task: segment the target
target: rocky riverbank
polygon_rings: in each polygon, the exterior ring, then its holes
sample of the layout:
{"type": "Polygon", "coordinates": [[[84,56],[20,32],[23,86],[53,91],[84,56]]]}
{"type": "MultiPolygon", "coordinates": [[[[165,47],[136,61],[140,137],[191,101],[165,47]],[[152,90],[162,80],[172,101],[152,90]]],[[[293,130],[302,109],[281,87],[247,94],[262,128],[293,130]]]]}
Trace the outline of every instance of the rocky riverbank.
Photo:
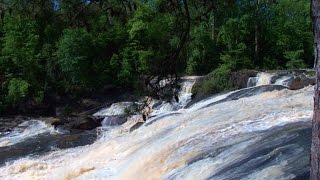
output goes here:
{"type": "MultiPolygon", "coordinates": [[[[123,124],[127,119],[128,115],[134,113],[135,109],[125,104],[120,104],[121,107],[110,107],[113,106],[119,106],[115,102],[132,102],[137,101],[138,98],[128,93],[120,93],[120,91],[110,90],[104,95],[99,95],[92,97],[84,98],[76,103],[62,103],[63,101],[55,108],[55,112],[48,117],[38,114],[35,110],[35,114],[30,116],[9,116],[0,118],[0,134],[9,133],[15,127],[22,123],[31,119],[31,117],[41,120],[55,127],[62,127],[68,131],[89,130],[95,129],[103,124],[116,125],[123,124]],[[122,109],[123,112],[113,112],[105,115],[93,114],[102,109],[110,109],[122,109]]],[[[234,88],[238,89],[255,86],[272,84],[281,85],[293,90],[301,89],[302,88],[315,83],[314,72],[313,70],[294,70],[272,71],[259,72],[255,70],[244,70],[242,71],[234,72],[230,78],[234,88]]],[[[181,79],[185,82],[187,86],[182,87],[186,93],[179,96],[180,101],[188,101],[187,104],[182,106],[174,102],[175,101],[163,105],[164,102],[158,101],[153,102],[150,110],[161,111],[168,111],[185,107],[188,107],[197,102],[213,95],[210,91],[205,92],[201,91],[201,87],[206,81],[210,81],[210,75],[200,77],[186,77],[181,79]],[[192,98],[190,102],[189,98],[192,93],[192,98]]]]}
{"type": "MultiPolygon", "coordinates": [[[[214,107],[224,104],[231,106],[235,103],[234,107],[238,107],[244,105],[240,99],[243,98],[250,103],[249,99],[256,101],[252,96],[258,96],[263,93],[268,96],[261,96],[262,100],[275,93],[279,95],[296,92],[287,90],[292,82],[301,82],[300,85],[305,86],[312,84],[312,81],[300,80],[301,81],[294,80],[306,76],[304,71],[302,74],[295,74],[283,72],[262,72],[250,75],[243,73],[240,79],[234,81],[244,85],[244,79],[247,79],[247,86],[253,86],[221,95],[215,95],[205,100],[196,103],[192,103],[191,94],[192,87],[202,79],[198,77],[186,79],[182,82],[181,91],[178,95],[179,102],[174,100],[170,102],[153,99],[148,99],[148,108],[143,111],[137,112],[137,107],[146,101],[141,98],[139,102],[127,101],[122,101],[114,103],[109,102],[105,104],[94,104],[88,100],[83,101],[90,105],[91,109],[87,109],[83,112],[77,111],[73,111],[67,116],[62,113],[58,116],[54,117],[46,117],[30,118],[22,116],[3,118],[2,122],[4,126],[0,135],[0,166],[4,165],[8,162],[12,162],[23,157],[36,158],[43,155],[44,156],[50,152],[58,152],[63,149],[92,144],[100,136],[99,141],[103,140],[108,131],[116,131],[119,135],[126,134],[130,132],[134,134],[144,131],[144,133],[152,133],[145,129],[156,126],[155,131],[161,128],[163,119],[172,119],[167,122],[180,124],[176,117],[180,119],[187,118],[182,114],[189,114],[193,112],[202,111],[206,113],[205,109],[212,109],[213,113],[219,113],[214,107]],[[99,128],[96,127],[103,126],[99,128]]],[[[221,107],[221,110],[227,113],[237,113],[221,107]]],[[[191,116],[187,122],[194,120],[198,116],[191,116]]],[[[207,115],[216,118],[221,118],[210,113],[207,115]]],[[[189,127],[196,127],[198,122],[196,123],[189,127]]],[[[237,114],[230,116],[232,117],[237,116],[237,114]]],[[[312,87],[308,87],[309,92],[312,87]]],[[[289,100],[284,98],[285,102],[289,100]]],[[[198,114],[200,117],[204,114],[198,114]]],[[[282,133],[288,133],[286,130],[282,133]]],[[[274,108],[271,112],[276,111],[274,108]]],[[[221,116],[225,116],[222,112],[221,116]]],[[[280,121],[284,121],[280,117],[280,121]]],[[[308,154],[307,150],[304,154],[308,154]]],[[[291,108],[286,106],[284,108],[291,108]]],[[[304,164],[303,167],[308,166],[304,164]]],[[[300,172],[296,174],[300,175],[300,172]]]]}
{"type": "MultiPolygon", "coordinates": [[[[301,89],[310,85],[315,85],[315,73],[313,69],[304,69],[300,70],[284,70],[262,71],[260,72],[256,70],[243,70],[231,73],[229,81],[230,84],[224,92],[232,90],[239,89],[256,86],[273,84],[277,85],[281,85],[287,87],[288,89],[295,90],[301,89]]],[[[197,80],[193,87],[192,92],[192,101],[186,106],[188,107],[192,104],[201,100],[209,97],[213,95],[212,91],[205,86],[210,81],[212,81],[214,77],[210,74],[202,77],[197,80]]]]}

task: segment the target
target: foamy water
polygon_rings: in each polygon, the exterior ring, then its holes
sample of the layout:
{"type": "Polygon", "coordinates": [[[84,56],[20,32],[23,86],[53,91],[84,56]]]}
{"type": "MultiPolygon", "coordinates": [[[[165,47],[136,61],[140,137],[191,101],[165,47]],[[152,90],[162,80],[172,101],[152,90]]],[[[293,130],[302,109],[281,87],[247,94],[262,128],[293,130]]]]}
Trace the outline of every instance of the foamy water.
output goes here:
{"type": "Polygon", "coordinates": [[[273,75],[274,74],[270,73],[260,72],[262,73],[258,73],[257,78],[258,78],[257,83],[256,85],[258,86],[271,84],[271,79],[273,75]]]}
{"type": "Polygon", "coordinates": [[[183,77],[183,81],[180,84],[181,88],[178,94],[179,103],[174,100],[173,100],[170,102],[164,102],[158,107],[156,107],[156,108],[152,114],[152,116],[157,115],[161,115],[184,108],[191,100],[192,94],[192,88],[195,83],[195,82],[198,77],[194,76],[189,76],[191,77],[183,77]]]}
{"type": "Polygon", "coordinates": [[[273,72],[275,73],[269,72],[259,72],[256,77],[251,77],[249,78],[247,83],[247,87],[259,86],[272,84],[277,85],[282,85],[288,87],[295,77],[295,75],[293,74],[282,74],[278,72],[273,72]]]}
{"type": "Polygon", "coordinates": [[[43,133],[60,133],[54,129],[54,127],[42,121],[38,120],[30,120],[20,124],[19,126],[13,129],[13,131],[1,137],[0,138],[0,147],[2,147],[12,145],[23,141],[28,138],[31,138],[43,133]]]}
{"type": "MultiPolygon", "coordinates": [[[[199,108],[212,103],[206,102],[200,102],[189,109],[180,111],[181,114],[177,114],[166,116],[142,127],[131,133],[127,132],[130,122],[119,127],[110,129],[104,133],[102,137],[92,145],[57,151],[35,158],[26,157],[7,164],[0,168],[0,179],[142,179],[264,179],[292,179],[308,170],[308,154],[310,147],[306,146],[307,141],[303,139],[309,131],[312,113],[313,86],[296,91],[285,90],[268,92],[234,101],[230,101],[203,108],[199,108]]],[[[225,98],[225,95],[206,100],[213,102],[225,98]]]]}
{"type": "MultiPolygon", "coordinates": [[[[177,100],[173,100],[169,102],[162,102],[158,100],[153,99],[150,105],[148,106],[152,107],[155,103],[160,102],[160,103],[153,112],[152,115],[153,116],[178,110],[185,107],[191,100],[192,94],[191,90],[195,82],[198,77],[196,76],[190,76],[186,77],[182,77],[182,82],[180,82],[181,89],[180,90],[178,94],[179,103],[175,101],[177,100]]],[[[95,116],[101,116],[105,117],[106,116],[123,115],[127,114],[128,111],[134,112],[137,108],[140,105],[144,104],[145,99],[142,99],[142,100],[136,103],[132,102],[120,102],[114,103],[109,107],[107,107],[101,110],[94,114],[92,115],[95,116]]],[[[160,82],[160,86],[164,86],[169,80],[163,80],[160,82]]]]}
{"type": "Polygon", "coordinates": [[[127,113],[125,112],[133,108],[134,104],[133,102],[116,102],[118,103],[113,103],[111,106],[101,110],[94,114],[92,115],[95,116],[108,116],[119,115],[123,115],[127,113]]]}

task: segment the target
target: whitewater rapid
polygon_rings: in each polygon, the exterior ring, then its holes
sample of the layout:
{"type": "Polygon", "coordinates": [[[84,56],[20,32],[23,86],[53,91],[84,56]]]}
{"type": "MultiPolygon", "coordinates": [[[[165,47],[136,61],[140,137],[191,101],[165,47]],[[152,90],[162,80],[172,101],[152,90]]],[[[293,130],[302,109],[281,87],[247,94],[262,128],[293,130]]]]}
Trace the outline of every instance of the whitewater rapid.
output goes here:
{"type": "Polygon", "coordinates": [[[290,179],[307,177],[309,170],[309,158],[310,148],[313,87],[309,86],[301,90],[293,91],[287,89],[274,91],[213,104],[213,102],[224,99],[231,94],[226,94],[208,99],[195,104],[188,109],[181,109],[176,113],[156,119],[151,119],[138,129],[130,133],[128,130],[132,124],[128,122],[118,127],[111,127],[103,132],[100,138],[94,144],[68,149],[54,151],[38,157],[27,157],[14,161],[9,162],[4,166],[0,167],[0,179],[118,179],[211,179],[290,179]]]}
{"type": "Polygon", "coordinates": [[[40,134],[48,133],[55,134],[59,133],[59,131],[55,130],[54,127],[42,121],[37,120],[33,119],[33,120],[26,121],[22,123],[17,127],[13,129],[10,133],[3,135],[0,138],[0,147],[3,147],[16,144],[21,142],[25,140],[26,139],[34,137],[40,134]]]}

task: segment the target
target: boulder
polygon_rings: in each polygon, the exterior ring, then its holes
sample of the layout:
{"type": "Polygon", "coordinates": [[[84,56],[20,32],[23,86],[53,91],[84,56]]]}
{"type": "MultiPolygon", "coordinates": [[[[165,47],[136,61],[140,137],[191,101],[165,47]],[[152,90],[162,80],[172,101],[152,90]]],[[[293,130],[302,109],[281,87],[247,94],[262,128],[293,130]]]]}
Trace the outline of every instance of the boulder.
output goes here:
{"type": "Polygon", "coordinates": [[[20,124],[25,121],[30,120],[30,118],[29,117],[21,116],[16,116],[14,117],[0,117],[0,134],[3,133],[10,131],[14,128],[16,127],[20,124]]]}
{"type": "MultiPolygon", "coordinates": [[[[213,95],[214,94],[218,94],[222,92],[214,92],[203,89],[203,85],[207,82],[213,81],[212,80],[214,75],[213,72],[201,77],[197,78],[193,86],[192,91],[192,100],[184,107],[186,108],[190,107],[193,104],[201,100],[209,97],[213,95]]],[[[247,87],[248,79],[252,77],[256,77],[258,73],[258,71],[254,70],[243,70],[231,73],[230,80],[231,85],[230,89],[226,89],[226,91],[236,89],[246,88],[247,87]]]]}
{"type": "Polygon", "coordinates": [[[102,126],[116,126],[124,124],[126,121],[127,123],[127,118],[124,116],[116,115],[114,116],[108,116],[103,119],[101,123],[102,126]]]}
{"type": "Polygon", "coordinates": [[[248,79],[249,81],[250,77],[256,77],[258,73],[258,71],[254,70],[240,70],[242,71],[233,72],[231,75],[231,80],[232,86],[233,86],[239,89],[244,88],[246,88],[248,84],[248,79]]]}
{"type": "Polygon", "coordinates": [[[63,125],[64,123],[61,119],[53,117],[40,117],[42,118],[38,118],[40,119],[46,123],[49,124],[53,125],[55,127],[59,125],[63,125]]]}
{"type": "Polygon", "coordinates": [[[309,77],[304,74],[300,74],[300,75],[294,77],[291,82],[288,83],[288,85],[289,89],[294,90],[300,89],[310,85],[314,85],[315,83],[315,78],[313,77],[309,77]]]}
{"type": "Polygon", "coordinates": [[[137,122],[136,124],[131,127],[129,131],[132,132],[141,127],[144,123],[145,122],[137,122]]]}
{"type": "Polygon", "coordinates": [[[258,81],[262,80],[264,82],[258,84],[263,85],[261,84],[266,85],[271,84],[287,86],[289,89],[294,90],[300,89],[310,85],[314,85],[315,83],[315,75],[314,70],[303,69],[301,70],[286,70],[268,71],[260,73],[258,73],[256,77],[250,77],[247,82],[247,87],[251,87],[256,86],[258,81]]]}
{"type": "Polygon", "coordinates": [[[272,74],[271,83],[272,84],[278,84],[280,83],[282,85],[288,86],[289,89],[293,90],[297,90],[305,87],[310,85],[314,85],[315,83],[315,75],[314,70],[302,69],[304,70],[286,70],[269,72],[272,74]]]}
{"type": "Polygon", "coordinates": [[[54,149],[64,149],[91,144],[97,139],[97,135],[95,131],[80,131],[70,134],[48,134],[46,133],[40,134],[35,138],[29,138],[17,143],[12,145],[8,144],[8,145],[0,148],[0,166],[6,165],[4,163],[18,159],[29,156],[41,155],[45,153],[50,152],[54,149]]]}
{"type": "Polygon", "coordinates": [[[101,126],[101,119],[98,119],[94,117],[90,116],[77,116],[73,117],[70,117],[66,118],[66,123],[65,121],[64,126],[71,129],[86,130],[91,130],[96,128],[97,127],[101,126]]]}

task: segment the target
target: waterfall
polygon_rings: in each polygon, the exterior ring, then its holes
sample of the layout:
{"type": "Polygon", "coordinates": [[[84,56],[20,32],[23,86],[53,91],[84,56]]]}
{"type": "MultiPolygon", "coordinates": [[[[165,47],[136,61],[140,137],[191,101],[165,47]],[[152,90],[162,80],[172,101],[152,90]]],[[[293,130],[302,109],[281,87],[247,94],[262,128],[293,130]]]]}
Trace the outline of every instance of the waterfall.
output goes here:
{"type": "Polygon", "coordinates": [[[123,115],[127,113],[125,112],[133,109],[134,102],[116,102],[118,103],[113,103],[111,106],[101,110],[94,114],[92,115],[95,116],[108,116],[119,115],[123,115]]]}
{"type": "Polygon", "coordinates": [[[259,72],[256,77],[249,77],[247,84],[247,87],[250,87],[259,86],[273,84],[278,85],[289,86],[290,82],[291,81],[293,80],[295,76],[292,74],[287,73],[289,72],[277,72],[275,73],[259,72]]]}
{"type": "Polygon", "coordinates": [[[159,118],[130,133],[126,131],[130,124],[126,123],[120,126],[103,132],[103,137],[90,145],[63,150],[58,150],[36,157],[26,157],[0,167],[0,179],[114,179],[231,179],[296,179],[308,177],[309,164],[313,87],[309,87],[295,91],[285,89],[259,93],[243,97],[238,93],[246,93],[249,89],[216,96],[195,104],[191,107],[159,118]],[[233,100],[221,101],[237,92],[240,98],[233,100]]]}
{"type": "Polygon", "coordinates": [[[267,73],[261,72],[263,73],[258,73],[257,78],[258,78],[257,83],[256,85],[259,86],[263,85],[267,85],[271,83],[271,79],[273,75],[274,74],[267,73]]]}
{"type": "Polygon", "coordinates": [[[179,104],[182,108],[186,106],[191,100],[192,92],[191,93],[192,89],[192,88],[195,82],[195,79],[191,80],[187,80],[182,82],[181,85],[181,89],[178,96],[179,100],[179,104]]]}
{"type": "Polygon", "coordinates": [[[188,76],[186,77],[182,77],[181,80],[182,80],[180,83],[180,90],[178,94],[178,96],[179,102],[176,102],[176,100],[172,100],[171,102],[162,102],[160,105],[156,106],[155,105],[155,110],[152,114],[153,116],[174,111],[176,111],[183,108],[191,101],[192,93],[192,88],[194,84],[199,77],[197,76],[188,76]]]}
{"type": "Polygon", "coordinates": [[[274,77],[274,74],[273,73],[269,73],[261,72],[257,74],[257,77],[249,77],[247,84],[247,87],[251,87],[265,85],[271,84],[272,77],[274,77]]]}
{"type": "Polygon", "coordinates": [[[287,86],[289,85],[289,81],[294,77],[291,75],[286,75],[288,76],[283,76],[275,80],[274,84],[278,85],[282,85],[287,86]]]}
{"type": "Polygon", "coordinates": [[[259,78],[257,77],[249,77],[247,83],[247,87],[252,87],[256,86],[259,78]]]}
{"type": "MultiPolygon", "coordinates": [[[[156,111],[152,114],[156,114],[173,111],[180,109],[186,106],[191,100],[192,93],[191,91],[193,86],[195,82],[198,77],[196,76],[189,76],[185,77],[181,77],[182,81],[180,82],[180,86],[181,88],[178,94],[179,103],[174,100],[170,102],[159,102],[159,100],[153,100],[152,105],[158,102],[158,105],[156,105],[156,111]]],[[[125,111],[135,111],[135,105],[139,105],[143,104],[144,100],[143,98],[142,100],[136,103],[132,102],[120,102],[114,103],[109,107],[107,107],[101,110],[94,114],[92,115],[95,116],[103,116],[101,117],[119,115],[124,115],[128,112],[125,111]]],[[[161,80],[160,85],[164,86],[167,81],[168,80],[161,80]]]]}

